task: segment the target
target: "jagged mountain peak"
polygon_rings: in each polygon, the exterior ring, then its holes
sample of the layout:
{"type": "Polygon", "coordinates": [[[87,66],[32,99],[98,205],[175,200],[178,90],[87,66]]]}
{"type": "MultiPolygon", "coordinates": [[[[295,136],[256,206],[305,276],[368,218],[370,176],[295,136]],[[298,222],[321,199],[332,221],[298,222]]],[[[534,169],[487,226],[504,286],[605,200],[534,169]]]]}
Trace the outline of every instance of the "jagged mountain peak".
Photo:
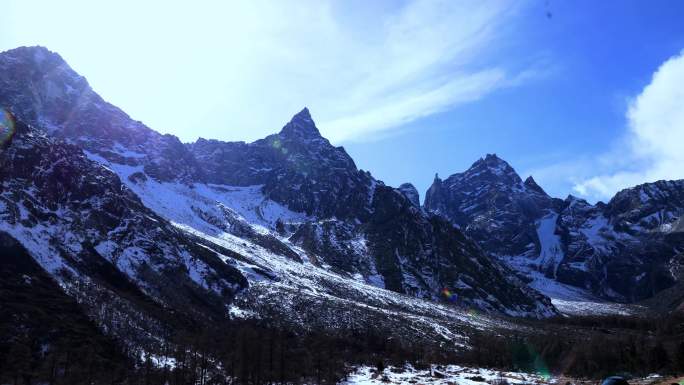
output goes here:
{"type": "Polygon", "coordinates": [[[531,177],[524,182],[509,163],[494,154],[488,154],[478,160],[465,172],[454,174],[442,182],[436,179],[426,194],[424,206],[426,210],[444,216],[460,227],[489,251],[496,255],[507,253],[523,254],[535,245],[535,219],[542,217],[555,203],[531,177]]]}
{"type": "Polygon", "coordinates": [[[318,139],[322,138],[320,133],[315,124],[307,107],[304,107],[300,112],[294,115],[290,121],[281,129],[280,135],[285,137],[305,139],[318,139]]]}
{"type": "Polygon", "coordinates": [[[475,163],[483,162],[489,165],[508,165],[508,164],[505,160],[501,158],[495,153],[488,153],[483,157],[482,157],[477,161],[475,163]]]}
{"type": "Polygon", "coordinates": [[[499,157],[498,157],[496,153],[487,153],[483,159],[488,161],[497,162],[505,162],[504,160],[499,157]]]}
{"type": "Polygon", "coordinates": [[[465,173],[479,173],[485,170],[488,170],[493,173],[497,175],[505,175],[514,174],[520,179],[515,170],[511,167],[509,163],[504,160],[500,158],[495,154],[486,154],[485,158],[481,158],[474,163],[465,173]]]}
{"type": "Polygon", "coordinates": [[[640,185],[620,191],[608,203],[598,202],[594,204],[570,194],[563,200],[549,197],[531,176],[523,182],[508,163],[494,154],[487,154],[466,171],[451,176],[443,182],[437,179],[427,192],[424,206],[427,211],[440,214],[459,226],[488,252],[532,280],[530,286],[547,291],[549,278],[605,299],[624,301],[633,301],[645,298],[673,283],[673,277],[668,273],[673,250],[681,246],[681,239],[673,235],[680,229],[684,212],[684,181],[659,181],[640,185]],[[534,275],[543,270],[544,277],[534,275]]]}
{"type": "Polygon", "coordinates": [[[627,199],[631,199],[638,203],[642,204],[650,201],[667,199],[672,195],[677,195],[684,187],[684,180],[660,180],[655,182],[645,183],[632,187],[621,190],[611,199],[609,203],[627,199]]]}
{"type": "Polygon", "coordinates": [[[532,176],[528,176],[523,183],[526,188],[533,191],[544,195],[548,195],[543,189],[541,186],[539,186],[532,176]]]}
{"type": "Polygon", "coordinates": [[[582,202],[586,203],[587,201],[584,199],[571,194],[570,194],[566,197],[565,202],[582,202]]]}
{"type": "Polygon", "coordinates": [[[675,180],[669,181],[661,180],[650,183],[646,183],[619,191],[606,205],[606,213],[614,223],[619,224],[624,227],[654,229],[666,225],[670,225],[684,213],[684,180],[675,180]]]}
{"type": "Polygon", "coordinates": [[[399,191],[403,194],[416,206],[420,206],[420,197],[418,192],[414,185],[410,183],[402,183],[398,188],[399,191]]]}
{"type": "Polygon", "coordinates": [[[297,119],[312,120],[312,118],[309,110],[308,107],[304,106],[302,110],[293,116],[293,119],[297,119]]]}
{"type": "MultiPolygon", "coordinates": [[[[523,181],[510,164],[495,154],[488,154],[484,157],[479,159],[470,166],[466,171],[449,176],[444,182],[446,186],[454,186],[466,183],[472,186],[482,186],[497,185],[509,189],[520,190],[524,190],[523,181]]],[[[435,183],[442,182],[436,176],[435,183]]]]}
{"type": "Polygon", "coordinates": [[[83,98],[83,94],[91,90],[85,78],[73,71],[60,55],[40,46],[20,47],[0,53],[0,103],[12,109],[15,114],[34,126],[39,123],[50,131],[69,119],[72,110],[80,103],[88,103],[91,98],[83,98]],[[33,91],[29,93],[16,92],[29,87],[33,91]]]}
{"type": "MultiPolygon", "coordinates": [[[[50,73],[0,54],[0,105],[12,106],[22,119],[34,125],[50,140],[69,142],[68,146],[84,149],[82,163],[97,170],[93,176],[105,173],[117,182],[110,191],[127,191],[130,200],[140,197],[130,209],[145,221],[146,215],[156,212],[168,220],[183,217],[183,225],[209,236],[225,232],[244,239],[239,249],[252,241],[294,260],[303,260],[298,253],[260,232],[255,233],[234,220],[239,212],[261,229],[299,235],[291,240],[312,256],[312,263],[367,277],[371,283],[392,290],[425,298],[437,298],[440,288],[449,286],[463,290],[463,303],[487,310],[519,315],[547,316],[556,312],[548,301],[524,287],[499,265],[488,260],[473,243],[447,222],[420,209],[414,186],[405,186],[403,194],[357,169],[351,157],[340,147],[334,147],[320,134],[307,107],[293,116],[280,132],[251,143],[198,139],[195,143],[183,144],[177,138],[160,134],[133,120],[121,110],[103,100],[66,63],[50,73]],[[481,290],[471,291],[462,287],[474,287],[486,277],[498,277],[481,290]],[[441,269],[423,273],[425,261],[433,261],[441,269]],[[404,271],[415,271],[409,278],[404,271]]],[[[43,188],[60,200],[69,186],[52,183],[43,188]]],[[[121,216],[104,214],[100,220],[112,226],[118,225],[121,216]]],[[[15,165],[2,170],[15,175],[20,169],[15,165]]],[[[74,194],[72,205],[81,204],[80,196],[74,194]]],[[[69,170],[69,176],[79,176],[80,170],[69,170]]],[[[33,61],[27,51],[22,57],[33,61]]],[[[110,210],[117,210],[121,205],[113,204],[110,210]]],[[[22,192],[18,179],[17,194],[22,192]]]]}
{"type": "Polygon", "coordinates": [[[36,45],[38,46],[23,46],[1,52],[0,55],[4,60],[21,60],[24,64],[41,65],[50,65],[54,66],[67,64],[58,53],[51,51],[45,47],[36,45]]]}
{"type": "Polygon", "coordinates": [[[592,210],[594,206],[593,206],[586,200],[576,196],[569,194],[565,199],[560,207],[561,207],[563,211],[568,212],[581,211],[592,210]]]}
{"type": "Polygon", "coordinates": [[[22,47],[0,53],[0,106],[7,106],[17,118],[29,124],[109,160],[125,162],[131,166],[142,166],[147,174],[158,180],[187,180],[199,178],[201,171],[191,155],[177,137],[167,134],[163,135],[130,118],[126,113],[102,99],[90,86],[85,78],[77,73],[57,54],[43,47],[22,47]]]}
{"type": "Polygon", "coordinates": [[[51,102],[55,99],[65,98],[66,94],[76,95],[90,88],[85,78],[76,73],[60,55],[42,46],[24,46],[0,52],[0,69],[10,81],[5,81],[4,87],[16,88],[33,83],[34,87],[38,86],[35,97],[44,98],[43,103],[51,102]],[[47,85],[41,88],[40,85],[47,85]]]}

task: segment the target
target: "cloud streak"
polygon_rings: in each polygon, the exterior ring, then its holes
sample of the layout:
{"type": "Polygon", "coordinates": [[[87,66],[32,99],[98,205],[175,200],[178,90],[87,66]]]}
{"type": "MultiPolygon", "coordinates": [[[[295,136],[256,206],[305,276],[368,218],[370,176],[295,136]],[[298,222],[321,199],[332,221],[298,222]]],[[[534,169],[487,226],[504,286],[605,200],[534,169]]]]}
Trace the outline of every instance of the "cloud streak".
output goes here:
{"type": "Polygon", "coordinates": [[[493,2],[469,3],[454,1],[441,2],[429,1],[415,1],[384,20],[379,39],[374,41],[373,46],[362,50],[377,52],[373,57],[363,57],[356,65],[351,88],[344,97],[345,102],[336,108],[324,107],[325,117],[321,125],[335,141],[361,140],[415,120],[483,97],[508,83],[508,74],[501,68],[494,66],[479,66],[475,63],[480,55],[484,54],[496,38],[496,29],[514,13],[513,7],[493,2]]]}
{"type": "Polygon", "coordinates": [[[513,2],[488,1],[420,0],[361,3],[329,1],[247,1],[241,2],[207,1],[191,7],[175,2],[123,0],[109,5],[94,5],[85,0],[74,0],[36,5],[33,0],[20,0],[5,5],[9,15],[0,38],[0,49],[39,44],[61,53],[74,68],[86,77],[100,94],[155,129],[176,134],[184,140],[194,140],[199,132],[204,136],[230,140],[258,138],[278,130],[291,115],[306,105],[310,108],[323,133],[335,142],[363,140],[379,133],[386,135],[398,126],[481,98],[499,88],[513,85],[516,75],[489,59],[506,24],[514,18],[521,6],[513,2]],[[44,10],[36,15],[36,6],[44,10]]]}
{"type": "Polygon", "coordinates": [[[628,122],[629,132],[621,147],[603,156],[602,164],[612,163],[612,170],[607,172],[585,178],[574,185],[574,190],[581,195],[599,199],[608,198],[621,189],[641,183],[663,180],[684,178],[684,151],[682,147],[684,140],[684,90],[681,86],[684,82],[684,51],[664,62],[654,74],[651,81],[631,103],[626,114],[628,122]]]}

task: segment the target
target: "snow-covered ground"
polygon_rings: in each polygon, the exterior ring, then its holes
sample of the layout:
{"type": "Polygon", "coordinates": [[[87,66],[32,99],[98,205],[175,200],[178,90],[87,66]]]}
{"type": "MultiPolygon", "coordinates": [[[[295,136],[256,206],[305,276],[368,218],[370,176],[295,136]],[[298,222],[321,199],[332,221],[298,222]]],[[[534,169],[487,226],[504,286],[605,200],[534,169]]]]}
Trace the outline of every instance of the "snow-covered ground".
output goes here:
{"type": "MultiPolygon", "coordinates": [[[[540,254],[535,258],[531,258],[525,255],[515,256],[506,256],[501,258],[503,262],[507,263],[511,268],[524,274],[531,279],[529,286],[549,297],[558,310],[567,315],[608,315],[612,314],[627,315],[636,313],[641,310],[641,306],[607,302],[596,297],[587,290],[574,286],[564,284],[546,276],[544,272],[551,268],[554,273],[563,259],[563,253],[560,242],[560,238],[555,232],[558,215],[551,213],[539,220],[537,224],[537,233],[540,243],[540,254]]],[[[605,241],[598,233],[605,227],[605,220],[600,218],[590,221],[589,225],[581,231],[588,237],[593,247],[605,241]]]]}
{"type": "Polygon", "coordinates": [[[562,249],[560,237],[555,232],[558,214],[550,213],[538,221],[536,225],[538,238],[540,243],[540,254],[537,261],[537,265],[541,267],[545,270],[552,267],[555,276],[558,266],[564,257],[562,249]]]}
{"type": "Polygon", "coordinates": [[[526,257],[515,257],[504,261],[510,264],[517,270],[523,272],[532,280],[529,284],[529,286],[548,296],[552,301],[553,305],[562,313],[568,315],[609,315],[613,314],[622,315],[629,315],[638,313],[644,310],[642,306],[631,304],[623,304],[608,302],[596,297],[586,290],[573,286],[564,284],[547,277],[542,273],[525,264],[526,257]]]}
{"type": "MultiPolygon", "coordinates": [[[[404,296],[374,286],[384,286],[374,282],[354,281],[325,269],[311,264],[307,255],[283,238],[279,239],[300,255],[303,264],[272,252],[240,236],[233,235],[231,229],[216,227],[217,223],[239,222],[259,232],[280,238],[274,230],[276,219],[286,222],[300,222],[307,219],[306,214],[294,212],[264,197],[259,186],[240,187],[217,185],[169,183],[158,182],[150,178],[144,181],[136,180],[132,175],[143,172],[142,168],[113,163],[95,154],[86,152],[87,156],[115,172],[127,186],[139,196],[145,205],[183,230],[210,242],[245,256],[248,260],[236,261],[224,256],[227,263],[234,264],[250,280],[250,290],[275,296],[289,291],[319,298],[326,301],[349,302],[346,306],[364,306],[387,315],[407,317],[431,329],[449,340],[463,340],[464,335],[443,325],[445,319],[482,328],[503,326],[496,320],[482,316],[475,318],[455,308],[404,296]],[[331,288],[345,287],[344,293],[336,294],[331,288]]],[[[616,313],[625,314],[631,311],[627,306],[603,303],[581,289],[559,283],[545,276],[529,264],[556,265],[562,256],[554,230],[556,217],[550,214],[537,224],[543,247],[538,259],[533,261],[521,256],[506,259],[517,271],[525,271],[532,279],[530,286],[549,296],[557,307],[566,314],[603,314],[616,313]]],[[[233,314],[254,314],[253,310],[232,308],[233,314]]]]}
{"type": "Polygon", "coordinates": [[[201,231],[208,232],[214,230],[214,226],[201,218],[201,215],[214,217],[220,220],[227,215],[238,218],[248,223],[259,232],[264,232],[273,227],[278,219],[287,222],[301,222],[307,218],[305,214],[294,212],[279,204],[265,198],[261,192],[261,186],[232,186],[197,183],[190,185],[175,182],[171,183],[159,182],[149,177],[143,182],[137,182],[130,179],[131,175],[143,172],[143,166],[130,166],[110,162],[98,155],[85,151],[86,155],[92,160],[96,161],[114,172],[132,190],[137,194],[146,206],[167,219],[175,222],[187,224],[201,231]]]}
{"type": "Polygon", "coordinates": [[[401,368],[392,367],[387,368],[380,374],[376,369],[367,366],[359,367],[344,380],[339,385],[395,384],[410,385],[417,384],[446,385],[450,384],[469,385],[502,384],[553,384],[558,381],[553,377],[527,373],[511,372],[502,372],[489,369],[464,367],[455,365],[439,366],[433,366],[429,369],[418,370],[408,365],[401,368]]]}
{"type": "MultiPolygon", "coordinates": [[[[250,289],[262,303],[276,298],[282,310],[294,317],[298,316],[296,311],[285,311],[298,299],[307,297],[316,302],[339,304],[349,311],[357,310],[380,315],[386,319],[404,320],[410,328],[428,330],[446,340],[458,345],[466,344],[467,338],[460,329],[466,325],[480,329],[515,328],[512,324],[481,314],[396,293],[362,282],[352,280],[320,267],[315,266],[307,262],[300,263],[269,251],[244,239],[224,233],[216,237],[201,233],[190,227],[175,223],[177,227],[208,241],[244,256],[248,261],[233,261],[225,256],[221,256],[228,263],[234,263],[250,280],[250,289]]],[[[231,314],[238,317],[258,315],[258,310],[250,308],[258,304],[247,301],[239,302],[239,308],[234,305],[231,309],[231,314]]]]}
{"type": "MultiPolygon", "coordinates": [[[[418,370],[409,365],[403,367],[388,367],[380,374],[375,367],[364,366],[355,368],[339,385],[355,385],[390,384],[413,385],[419,384],[426,385],[501,385],[544,384],[587,383],[587,379],[581,380],[560,376],[519,372],[508,372],[489,369],[466,367],[455,365],[432,365],[430,369],[418,370]]],[[[652,374],[647,377],[629,379],[629,383],[635,385],[655,385],[684,384],[684,377],[668,377],[657,374],[652,374]]]]}
{"type": "Polygon", "coordinates": [[[552,298],[552,302],[557,309],[563,313],[569,315],[633,315],[646,310],[643,306],[632,304],[625,304],[596,301],[571,301],[552,298]]]}
{"type": "Polygon", "coordinates": [[[343,327],[346,322],[335,319],[343,316],[340,311],[353,315],[365,314],[370,318],[377,316],[395,321],[399,327],[420,335],[427,333],[456,346],[467,346],[467,335],[463,327],[481,329],[518,329],[513,324],[494,317],[385,290],[381,282],[356,280],[312,263],[305,252],[275,231],[275,222],[279,219],[287,223],[299,222],[307,219],[306,215],[292,211],[266,198],[261,192],[260,186],[243,187],[195,184],[191,186],[179,183],[158,182],[150,178],[143,180],[135,178],[135,174],[143,172],[142,167],[133,167],[110,162],[96,154],[87,153],[89,158],[100,163],[117,174],[124,183],[137,194],[145,205],[180,229],[206,241],[204,246],[217,252],[225,262],[238,268],[249,281],[249,287],[227,311],[234,317],[259,317],[260,310],[281,312],[292,321],[305,325],[309,322],[297,306],[304,298],[306,303],[318,303],[330,312],[327,322],[332,327],[343,327]],[[241,226],[247,226],[262,234],[275,237],[299,255],[301,262],[272,251],[239,234],[241,226]],[[234,252],[243,257],[237,258],[233,255],[223,255],[214,245],[234,252]]]}

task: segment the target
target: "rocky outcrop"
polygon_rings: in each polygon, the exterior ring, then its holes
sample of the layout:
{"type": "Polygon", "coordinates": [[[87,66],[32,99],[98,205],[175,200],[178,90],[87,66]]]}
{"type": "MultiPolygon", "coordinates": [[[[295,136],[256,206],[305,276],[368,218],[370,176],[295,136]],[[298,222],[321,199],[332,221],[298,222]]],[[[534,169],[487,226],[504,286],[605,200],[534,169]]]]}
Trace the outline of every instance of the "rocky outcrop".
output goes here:
{"type": "Polygon", "coordinates": [[[425,207],[430,211],[448,218],[476,240],[489,252],[499,255],[519,255],[529,253],[538,254],[540,246],[536,238],[535,220],[542,217],[558,203],[550,197],[530,178],[524,183],[509,164],[494,154],[490,154],[476,162],[465,172],[452,175],[443,181],[437,177],[426,194],[425,207]]]}
{"type": "Polygon", "coordinates": [[[1,53],[0,64],[0,106],[6,108],[26,123],[44,130],[56,137],[77,145],[85,150],[99,155],[109,160],[133,166],[142,165],[147,174],[159,180],[178,180],[187,181],[200,179],[202,174],[193,157],[176,136],[163,135],[132,119],[118,108],[108,103],[92,90],[86,79],[74,72],[58,54],[41,47],[22,47],[1,53]]]}
{"type": "Polygon", "coordinates": [[[612,300],[630,302],[650,297],[675,283],[676,279],[671,272],[671,259],[684,244],[677,235],[681,216],[684,212],[684,181],[661,181],[642,185],[621,191],[607,204],[600,202],[594,205],[570,195],[565,201],[549,197],[531,176],[523,182],[510,165],[494,155],[488,155],[473,164],[467,171],[453,175],[443,181],[436,179],[426,195],[425,208],[449,219],[477,241],[486,251],[507,263],[528,279],[535,281],[540,273],[548,279],[584,290],[589,294],[612,300]]]}
{"type": "Polygon", "coordinates": [[[291,121],[278,133],[252,143],[211,141],[201,139],[188,147],[205,172],[205,180],[210,183],[238,186],[263,185],[263,191],[270,199],[283,204],[293,210],[324,218],[333,216],[342,219],[366,219],[370,213],[369,208],[373,181],[369,174],[358,170],[353,161],[343,148],[332,146],[329,141],[321,136],[306,108],[293,117],[291,121]]]}
{"type": "Polygon", "coordinates": [[[169,319],[163,314],[178,313],[192,319],[220,319],[236,294],[249,284],[238,270],[222,261],[217,254],[198,246],[183,233],[142,204],[139,198],[123,184],[115,173],[86,157],[78,147],[47,136],[48,135],[17,120],[14,137],[0,148],[0,230],[21,243],[44,270],[52,276],[87,308],[90,316],[103,322],[113,334],[127,338],[145,339],[158,332],[169,319]],[[108,319],[100,319],[106,312],[108,319]]]}
{"type": "Polygon", "coordinates": [[[213,175],[212,183],[235,185],[261,184],[264,195],[294,211],[303,212],[311,219],[303,223],[282,225],[290,241],[307,252],[309,261],[350,277],[360,277],[369,284],[427,299],[439,299],[441,289],[448,287],[459,293],[461,304],[509,314],[542,316],[555,313],[548,301],[527,288],[496,262],[482,262],[488,259],[453,227],[440,222],[420,209],[417,192],[409,184],[397,189],[386,186],[366,172],[358,170],[343,148],[335,147],[320,135],[308,111],[304,108],[279,133],[248,144],[201,140],[189,146],[208,176],[213,175]],[[495,277],[484,287],[479,287],[483,276],[495,277]],[[457,246],[450,238],[462,239],[457,246]],[[437,231],[436,226],[450,231],[437,231]],[[436,246],[448,244],[454,248],[436,246]]]}
{"type": "Polygon", "coordinates": [[[398,187],[398,190],[404,194],[415,206],[420,207],[420,197],[418,192],[416,188],[410,183],[404,183],[398,187]]]}

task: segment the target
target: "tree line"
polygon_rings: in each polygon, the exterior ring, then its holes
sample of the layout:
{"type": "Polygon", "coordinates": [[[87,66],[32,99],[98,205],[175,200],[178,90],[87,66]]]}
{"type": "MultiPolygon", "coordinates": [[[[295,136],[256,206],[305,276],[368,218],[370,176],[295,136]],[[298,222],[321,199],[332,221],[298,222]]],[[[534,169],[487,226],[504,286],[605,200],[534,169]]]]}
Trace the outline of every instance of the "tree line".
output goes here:
{"type": "Polygon", "coordinates": [[[593,379],[619,374],[627,376],[644,376],[651,373],[670,374],[684,374],[684,316],[679,312],[662,317],[605,316],[565,317],[543,322],[532,322],[524,324],[534,332],[522,332],[504,337],[487,333],[475,333],[471,338],[473,349],[462,355],[463,362],[473,365],[554,374],[593,379]]]}

